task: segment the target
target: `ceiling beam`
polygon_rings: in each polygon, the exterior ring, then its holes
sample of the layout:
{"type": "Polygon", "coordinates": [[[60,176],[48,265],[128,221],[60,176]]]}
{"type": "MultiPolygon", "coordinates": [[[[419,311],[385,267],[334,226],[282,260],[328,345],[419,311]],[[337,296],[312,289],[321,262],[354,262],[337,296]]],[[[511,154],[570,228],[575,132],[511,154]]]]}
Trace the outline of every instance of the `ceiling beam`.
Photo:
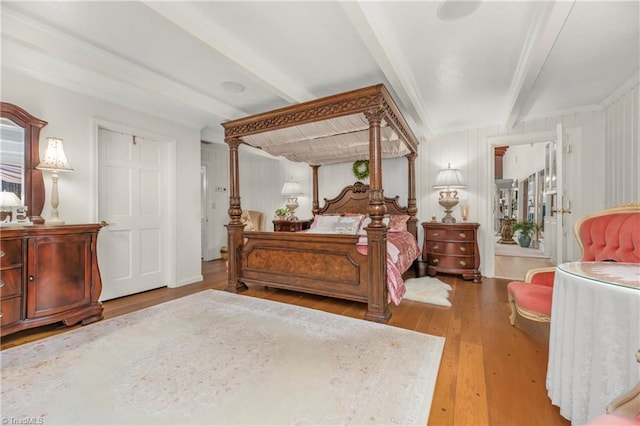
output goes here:
{"type": "Polygon", "coordinates": [[[574,0],[570,1],[559,0],[544,4],[541,14],[528,33],[529,35],[525,43],[509,92],[507,109],[508,113],[504,123],[504,128],[508,130],[513,128],[521,113],[543,68],[545,63],[555,44],[574,4],[574,0]]]}
{"type": "Polygon", "coordinates": [[[384,33],[384,28],[388,28],[387,23],[375,22],[373,17],[364,10],[363,5],[360,1],[341,1],[340,3],[347,16],[369,50],[402,103],[411,110],[414,120],[426,137],[431,137],[433,134],[427,114],[413,75],[408,72],[412,67],[401,54],[401,49],[392,42],[396,39],[393,35],[384,33]]]}
{"type": "Polygon", "coordinates": [[[122,83],[150,92],[157,96],[167,98],[224,120],[235,119],[248,115],[245,111],[240,110],[191,88],[88,43],[11,11],[3,9],[2,14],[2,36],[56,59],[122,83]]]}
{"type": "Polygon", "coordinates": [[[317,98],[304,87],[296,83],[295,79],[269,61],[262,55],[248,46],[208,17],[194,6],[186,2],[144,1],[145,5],[171,22],[179,28],[201,41],[230,60],[245,71],[249,76],[288,102],[297,103],[311,100],[317,98]]]}

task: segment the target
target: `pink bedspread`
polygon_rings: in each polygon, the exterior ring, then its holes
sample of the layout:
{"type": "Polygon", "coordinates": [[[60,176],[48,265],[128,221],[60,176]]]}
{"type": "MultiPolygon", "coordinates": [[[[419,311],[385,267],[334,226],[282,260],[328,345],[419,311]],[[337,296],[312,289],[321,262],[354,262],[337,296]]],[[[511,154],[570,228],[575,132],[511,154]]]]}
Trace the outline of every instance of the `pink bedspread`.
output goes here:
{"type": "MultiPolygon", "coordinates": [[[[387,235],[387,277],[388,301],[398,305],[406,292],[406,289],[402,275],[420,255],[420,248],[412,234],[408,232],[389,232],[387,235]]],[[[367,241],[366,237],[361,237],[357,245],[357,249],[359,253],[367,255],[367,241]]]]}

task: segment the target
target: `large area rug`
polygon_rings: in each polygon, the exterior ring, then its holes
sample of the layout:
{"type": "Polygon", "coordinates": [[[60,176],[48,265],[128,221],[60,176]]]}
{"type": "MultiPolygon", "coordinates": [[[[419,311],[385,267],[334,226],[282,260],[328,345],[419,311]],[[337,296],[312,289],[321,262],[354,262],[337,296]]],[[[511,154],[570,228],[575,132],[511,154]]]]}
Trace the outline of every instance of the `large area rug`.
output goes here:
{"type": "Polygon", "coordinates": [[[27,344],[1,351],[2,419],[29,419],[47,425],[104,424],[112,425],[137,424],[426,424],[444,343],[444,338],[286,304],[212,290],[202,292],[27,344]]]}
{"type": "Polygon", "coordinates": [[[404,299],[442,306],[451,307],[451,303],[448,299],[449,292],[453,288],[449,285],[436,278],[425,276],[418,278],[412,278],[405,281],[405,285],[407,290],[403,298],[404,299]]]}

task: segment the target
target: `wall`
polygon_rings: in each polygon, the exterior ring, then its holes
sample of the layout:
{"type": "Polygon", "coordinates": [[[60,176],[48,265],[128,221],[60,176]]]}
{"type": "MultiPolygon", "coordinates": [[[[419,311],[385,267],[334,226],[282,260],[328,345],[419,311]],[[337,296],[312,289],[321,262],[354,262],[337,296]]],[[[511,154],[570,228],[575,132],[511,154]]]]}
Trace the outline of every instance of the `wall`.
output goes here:
{"type": "Polygon", "coordinates": [[[639,140],[640,114],[640,86],[636,85],[606,109],[606,125],[604,141],[605,149],[605,158],[603,175],[605,182],[605,203],[608,208],[619,204],[640,201],[640,144],[639,140]]]}
{"type": "Polygon", "coordinates": [[[503,160],[503,179],[516,179],[522,181],[528,178],[532,174],[544,169],[545,165],[545,142],[540,143],[535,143],[511,146],[504,155],[503,160]]]}
{"type": "MultiPolygon", "coordinates": [[[[192,166],[200,163],[200,130],[187,127],[54,86],[8,70],[2,69],[2,101],[19,105],[33,115],[48,122],[41,132],[40,157],[43,159],[47,136],[54,136],[63,139],[65,153],[75,172],[62,174],[59,181],[60,217],[69,224],[101,221],[97,216],[97,188],[95,120],[102,120],[145,131],[176,141],[175,162],[176,177],[171,198],[180,201],[170,216],[173,220],[175,239],[175,282],[169,284],[175,286],[198,281],[202,278],[200,258],[199,191],[199,168],[192,166]]],[[[50,214],[50,175],[45,172],[46,201],[42,216],[46,219],[50,214]]]]}
{"type": "MultiPolygon", "coordinates": [[[[287,160],[270,156],[245,145],[239,147],[239,178],[241,205],[243,210],[253,210],[263,212],[265,220],[265,231],[273,231],[272,221],[276,209],[284,206],[286,200],[281,193],[284,183],[291,178],[299,181],[305,193],[297,198],[299,205],[295,213],[301,219],[311,218],[311,170],[306,164],[294,163],[287,160]]],[[[229,221],[228,211],[230,194],[229,159],[229,150],[227,145],[203,131],[202,136],[208,143],[202,144],[202,165],[207,166],[208,182],[206,206],[207,234],[203,242],[203,259],[208,260],[220,258],[220,248],[227,245],[227,232],[225,226],[229,221]],[[224,188],[224,191],[216,191],[216,188],[224,188]]]]}
{"type": "MultiPolygon", "coordinates": [[[[422,146],[420,158],[422,171],[419,204],[422,217],[441,216],[442,209],[437,202],[437,194],[430,188],[439,169],[445,167],[450,162],[452,166],[461,169],[468,186],[466,190],[460,191],[459,198],[470,205],[470,220],[480,222],[479,239],[482,274],[488,276],[494,276],[493,243],[494,236],[492,222],[493,190],[491,180],[493,176],[492,166],[493,150],[490,145],[498,138],[526,144],[529,133],[554,132],[558,123],[563,124],[567,144],[571,145],[571,153],[566,155],[565,180],[572,204],[572,215],[566,215],[565,231],[568,243],[566,260],[576,260],[580,255],[571,230],[574,219],[590,212],[601,210],[605,204],[605,175],[593,171],[603,169],[605,154],[604,136],[605,124],[603,110],[545,118],[521,123],[507,131],[497,126],[487,127],[438,135],[432,138],[427,145],[422,146]]],[[[453,216],[460,217],[459,208],[455,208],[453,216]]]]}

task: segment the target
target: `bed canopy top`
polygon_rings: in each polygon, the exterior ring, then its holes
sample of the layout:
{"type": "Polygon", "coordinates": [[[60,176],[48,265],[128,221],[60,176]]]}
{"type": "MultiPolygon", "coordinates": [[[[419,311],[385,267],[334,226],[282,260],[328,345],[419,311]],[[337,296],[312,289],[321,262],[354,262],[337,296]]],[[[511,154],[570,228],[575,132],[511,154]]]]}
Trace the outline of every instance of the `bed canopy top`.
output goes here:
{"type": "Polygon", "coordinates": [[[382,158],[389,158],[406,156],[417,152],[418,141],[400,112],[385,86],[380,84],[352,91],[286,107],[236,120],[226,122],[222,124],[225,130],[225,140],[236,139],[243,143],[263,150],[271,155],[284,157],[295,162],[302,162],[312,165],[322,165],[354,161],[369,158],[370,152],[370,121],[367,114],[373,110],[380,114],[380,144],[382,158]]]}

